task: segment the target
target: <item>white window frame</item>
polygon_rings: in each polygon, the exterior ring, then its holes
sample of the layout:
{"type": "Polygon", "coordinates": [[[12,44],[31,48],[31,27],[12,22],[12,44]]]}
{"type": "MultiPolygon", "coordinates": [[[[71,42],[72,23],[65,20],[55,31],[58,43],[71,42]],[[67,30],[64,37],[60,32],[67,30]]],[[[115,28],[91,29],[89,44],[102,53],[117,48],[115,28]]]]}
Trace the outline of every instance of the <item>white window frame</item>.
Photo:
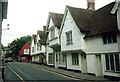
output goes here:
{"type": "Polygon", "coordinates": [[[66,45],[71,45],[73,43],[72,38],[72,31],[72,30],[65,33],[66,35],[66,45]]]}
{"type": "Polygon", "coordinates": [[[71,54],[72,58],[72,65],[79,65],[79,54],[77,53],[73,53],[71,54]]]}
{"type": "Polygon", "coordinates": [[[51,31],[51,39],[54,39],[55,37],[55,28],[52,28],[51,31]]]}
{"type": "Polygon", "coordinates": [[[24,54],[29,54],[29,49],[24,49],[24,54]]]}
{"type": "Polygon", "coordinates": [[[118,65],[119,65],[120,65],[120,55],[116,53],[109,53],[109,54],[105,54],[105,62],[106,70],[109,71],[120,72],[120,69],[118,65]],[[119,62],[117,66],[116,62],[115,57],[115,55],[118,55],[118,61],[119,59],[118,63],[119,62]],[[113,62],[114,66],[113,66],[111,66],[111,62],[110,59],[111,61],[110,56],[111,55],[112,58],[113,56],[113,62]],[[113,71],[112,67],[115,69],[113,71]],[[106,57],[107,55],[107,59],[106,57]],[[107,67],[108,66],[110,67],[107,67]],[[118,67],[118,68],[117,69],[117,67],[118,67]]]}

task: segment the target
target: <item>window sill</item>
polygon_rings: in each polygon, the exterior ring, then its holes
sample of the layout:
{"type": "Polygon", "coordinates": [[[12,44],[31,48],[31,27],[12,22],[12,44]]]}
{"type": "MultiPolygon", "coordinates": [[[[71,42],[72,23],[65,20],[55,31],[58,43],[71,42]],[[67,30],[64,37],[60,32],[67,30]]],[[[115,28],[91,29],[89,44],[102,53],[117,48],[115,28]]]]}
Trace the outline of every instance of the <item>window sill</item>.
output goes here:
{"type": "Polygon", "coordinates": [[[105,70],[105,72],[117,73],[120,73],[120,71],[117,71],[105,70]]]}
{"type": "Polygon", "coordinates": [[[74,43],[69,43],[71,44],[65,44],[68,45],[72,45],[74,43]]]}
{"type": "Polygon", "coordinates": [[[80,64],[76,65],[71,64],[74,66],[80,66],[78,65],[80,64]]]}
{"type": "Polygon", "coordinates": [[[108,43],[104,44],[103,42],[103,45],[107,45],[116,44],[118,43],[116,42],[112,43],[108,43]]]}

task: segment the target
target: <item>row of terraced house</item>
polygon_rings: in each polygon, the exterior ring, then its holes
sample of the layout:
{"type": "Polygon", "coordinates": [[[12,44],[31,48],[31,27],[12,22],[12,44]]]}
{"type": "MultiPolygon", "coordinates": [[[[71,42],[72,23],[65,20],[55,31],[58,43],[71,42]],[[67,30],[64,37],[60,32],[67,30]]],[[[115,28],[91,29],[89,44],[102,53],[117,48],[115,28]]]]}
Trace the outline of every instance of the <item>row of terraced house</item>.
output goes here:
{"type": "Polygon", "coordinates": [[[46,26],[43,26],[43,30],[38,30],[36,34],[32,35],[31,46],[31,50],[32,62],[38,62],[43,61],[41,62],[46,62],[46,64],[50,66],[54,66],[55,68],[59,68],[59,67],[68,69],[80,71],[82,73],[88,73],[93,74],[97,76],[107,76],[120,77],[120,20],[120,4],[119,0],[118,1],[110,3],[97,10],[94,10],[94,7],[95,3],[93,2],[89,2],[88,0],[88,7],[87,9],[79,8],[68,6],[66,6],[64,13],[64,14],[49,12],[47,21],[46,26]]]}

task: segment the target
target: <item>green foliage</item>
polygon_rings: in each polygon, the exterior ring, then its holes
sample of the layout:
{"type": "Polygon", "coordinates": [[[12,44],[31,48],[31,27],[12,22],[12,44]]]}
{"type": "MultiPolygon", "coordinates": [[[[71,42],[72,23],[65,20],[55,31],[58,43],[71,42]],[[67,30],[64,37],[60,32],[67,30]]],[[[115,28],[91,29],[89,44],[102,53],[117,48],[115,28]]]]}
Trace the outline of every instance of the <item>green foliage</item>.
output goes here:
{"type": "Polygon", "coordinates": [[[12,55],[18,56],[16,55],[18,55],[20,50],[22,47],[26,42],[30,42],[31,40],[31,36],[29,34],[28,36],[24,36],[16,39],[11,42],[8,46],[8,47],[11,51],[12,55]]]}

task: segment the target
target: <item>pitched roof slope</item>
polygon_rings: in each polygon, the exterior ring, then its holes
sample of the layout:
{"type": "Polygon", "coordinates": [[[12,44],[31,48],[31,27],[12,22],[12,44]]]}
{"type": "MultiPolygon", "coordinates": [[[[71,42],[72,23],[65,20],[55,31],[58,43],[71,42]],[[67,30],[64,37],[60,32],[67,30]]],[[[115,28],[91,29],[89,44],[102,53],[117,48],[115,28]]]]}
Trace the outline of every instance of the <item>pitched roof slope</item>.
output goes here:
{"type": "Polygon", "coordinates": [[[47,34],[43,31],[38,30],[37,34],[39,35],[40,39],[40,44],[45,45],[46,43],[47,38],[47,34]]]}
{"type": "Polygon", "coordinates": [[[64,14],[57,13],[49,12],[50,15],[52,19],[55,26],[60,28],[64,14]]]}
{"type": "Polygon", "coordinates": [[[89,31],[90,25],[91,27],[90,23],[91,19],[91,14],[95,11],[86,9],[72,7],[68,6],[67,6],[76,24],[80,30],[81,32],[85,32],[89,31]]]}
{"type": "Polygon", "coordinates": [[[85,38],[88,37],[101,34],[108,32],[114,31],[118,31],[117,24],[117,16],[115,15],[113,15],[110,13],[115,3],[113,2],[97,10],[92,14],[92,18],[91,23],[90,31],[85,37],[85,38]]]}

